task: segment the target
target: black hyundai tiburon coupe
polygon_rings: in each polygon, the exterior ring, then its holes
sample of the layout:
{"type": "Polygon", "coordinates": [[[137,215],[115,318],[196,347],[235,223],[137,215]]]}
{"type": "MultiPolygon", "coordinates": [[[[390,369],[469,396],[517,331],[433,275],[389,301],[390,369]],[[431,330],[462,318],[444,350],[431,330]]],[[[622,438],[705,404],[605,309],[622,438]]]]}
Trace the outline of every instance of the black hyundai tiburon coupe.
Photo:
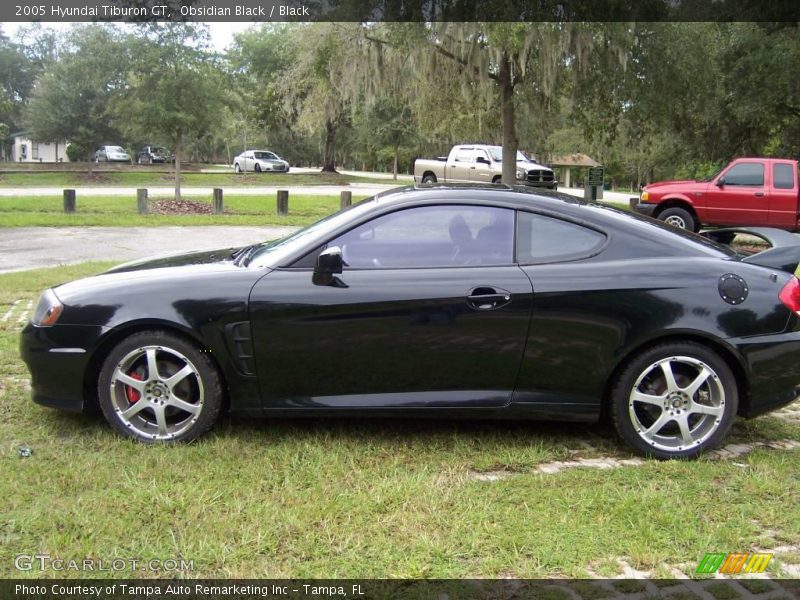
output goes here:
{"type": "Polygon", "coordinates": [[[780,231],[750,230],[773,242],[774,248],[748,257],[701,236],[676,230],[652,220],[561,194],[485,185],[405,188],[377,195],[280,240],[232,250],[190,254],[124,264],[105,273],[45,290],[21,338],[21,353],[32,374],[33,399],[43,405],[75,411],[97,402],[109,423],[121,433],[144,442],[191,441],[212,426],[224,408],[251,415],[425,415],[484,418],[592,420],[608,413],[622,438],[638,452],[661,458],[692,457],[715,446],[725,437],[737,415],[753,417],[796,399],[800,377],[800,283],[792,274],[800,255],[796,237],[780,231]]]}

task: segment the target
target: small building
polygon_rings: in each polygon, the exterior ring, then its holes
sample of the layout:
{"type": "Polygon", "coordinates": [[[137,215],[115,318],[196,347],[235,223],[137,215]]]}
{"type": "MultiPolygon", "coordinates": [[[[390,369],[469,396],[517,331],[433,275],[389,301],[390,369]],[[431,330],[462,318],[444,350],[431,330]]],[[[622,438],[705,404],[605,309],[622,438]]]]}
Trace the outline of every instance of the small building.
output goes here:
{"type": "Polygon", "coordinates": [[[13,134],[13,142],[9,159],[14,162],[40,162],[47,163],[70,162],[65,149],[68,143],[66,140],[58,141],[39,141],[33,140],[24,132],[13,134]]]}
{"type": "Polygon", "coordinates": [[[553,156],[548,163],[558,174],[558,179],[562,187],[571,188],[572,184],[584,180],[587,168],[601,166],[598,162],[586,155],[581,153],[574,153],[572,154],[553,156]],[[574,181],[571,176],[574,169],[582,170],[583,176],[574,181]]]}

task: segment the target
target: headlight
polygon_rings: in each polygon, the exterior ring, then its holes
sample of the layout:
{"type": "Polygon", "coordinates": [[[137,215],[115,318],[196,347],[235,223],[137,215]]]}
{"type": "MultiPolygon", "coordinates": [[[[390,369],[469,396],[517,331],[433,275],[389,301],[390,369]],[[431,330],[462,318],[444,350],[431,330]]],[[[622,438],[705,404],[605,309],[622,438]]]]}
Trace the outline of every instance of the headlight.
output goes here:
{"type": "Polygon", "coordinates": [[[34,325],[45,327],[51,326],[55,324],[63,311],[63,305],[54,293],[52,289],[47,289],[41,296],[34,311],[31,321],[34,325]]]}
{"type": "Polygon", "coordinates": [[[519,179],[525,179],[527,174],[525,170],[519,168],[516,172],[516,178],[519,179]]]}
{"type": "Polygon", "coordinates": [[[645,202],[649,200],[649,194],[647,191],[643,191],[641,194],[641,201],[645,202]]]}

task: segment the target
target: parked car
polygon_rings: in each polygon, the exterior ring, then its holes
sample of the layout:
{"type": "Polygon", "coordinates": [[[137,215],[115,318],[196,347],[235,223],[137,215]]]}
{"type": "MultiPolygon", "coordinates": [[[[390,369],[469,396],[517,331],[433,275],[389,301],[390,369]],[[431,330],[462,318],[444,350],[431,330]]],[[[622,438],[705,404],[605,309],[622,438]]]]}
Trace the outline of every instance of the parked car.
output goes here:
{"type": "Polygon", "coordinates": [[[738,414],[749,418],[791,403],[800,391],[800,281],[791,273],[800,258],[800,246],[791,234],[776,237],[778,247],[747,257],[705,238],[638,215],[567,196],[493,185],[425,186],[379,194],[282,239],[244,247],[136,261],[44,291],[21,337],[21,354],[31,373],[34,402],[76,412],[98,403],[109,424],[121,434],[147,443],[192,440],[212,426],[227,403],[233,412],[254,416],[336,415],[595,420],[609,413],[620,436],[637,452],[661,458],[693,457],[720,444],[738,414]]]}
{"type": "Polygon", "coordinates": [[[287,173],[290,169],[288,162],[282,159],[273,152],[266,150],[250,150],[238,155],[234,160],[233,166],[236,173],[249,172],[282,172],[287,173]]]}
{"type": "Polygon", "coordinates": [[[637,211],[658,218],[676,227],[698,231],[701,225],[732,226],[742,225],[775,227],[791,231],[800,231],[800,197],[797,178],[798,161],[784,159],[754,158],[741,158],[735,160],[708,180],[671,181],[654,183],[643,187],[637,211]]]}
{"type": "Polygon", "coordinates": [[[174,162],[174,158],[164,146],[145,145],[138,150],[136,158],[136,162],[141,165],[159,163],[174,162]]]}
{"type": "Polygon", "coordinates": [[[105,145],[100,147],[95,153],[94,158],[95,162],[130,162],[132,157],[120,146],[105,145]]]}
{"type": "MultiPolygon", "coordinates": [[[[414,164],[414,178],[417,183],[473,182],[488,183],[499,183],[502,178],[502,146],[471,144],[453,146],[448,156],[435,159],[417,159],[414,164]]],[[[551,168],[538,163],[523,152],[517,151],[516,181],[519,184],[556,190],[558,183],[551,168]]]]}

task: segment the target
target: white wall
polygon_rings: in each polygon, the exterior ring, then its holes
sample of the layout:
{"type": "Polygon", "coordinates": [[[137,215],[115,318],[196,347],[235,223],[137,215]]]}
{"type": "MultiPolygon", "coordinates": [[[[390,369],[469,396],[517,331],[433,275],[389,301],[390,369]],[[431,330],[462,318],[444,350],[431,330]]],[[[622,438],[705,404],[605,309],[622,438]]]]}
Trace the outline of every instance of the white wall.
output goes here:
{"type": "Polygon", "coordinates": [[[15,162],[43,162],[47,163],[64,162],[69,162],[66,152],[67,141],[51,142],[36,142],[28,138],[20,136],[15,136],[11,159],[15,162]]]}

